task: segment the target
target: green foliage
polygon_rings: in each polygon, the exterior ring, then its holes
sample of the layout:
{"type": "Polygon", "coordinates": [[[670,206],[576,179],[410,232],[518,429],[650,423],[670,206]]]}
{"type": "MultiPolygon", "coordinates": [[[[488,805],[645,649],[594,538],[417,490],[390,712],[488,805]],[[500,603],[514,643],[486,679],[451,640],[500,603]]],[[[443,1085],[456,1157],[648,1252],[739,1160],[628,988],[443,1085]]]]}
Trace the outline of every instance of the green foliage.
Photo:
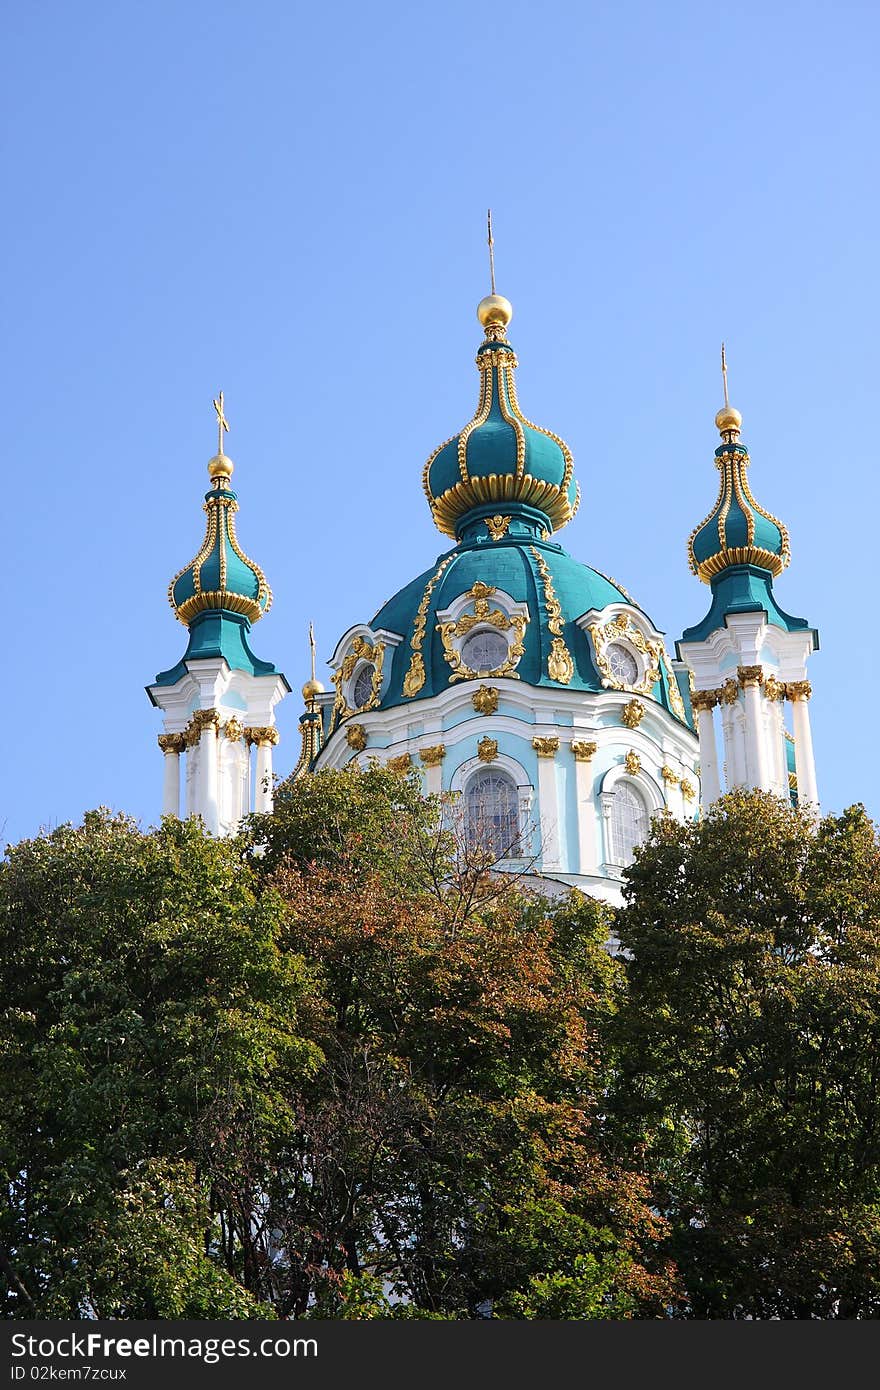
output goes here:
{"type": "Polygon", "coordinates": [[[147,836],[124,819],[94,813],[79,830],[68,826],[14,848],[0,871],[0,1166],[6,1199],[0,1211],[0,1265],[6,1274],[5,1313],[15,1316],[157,1316],[159,1307],[186,1307],[188,1316],[215,1316],[217,1308],[255,1310],[261,1286],[256,1270],[237,1268],[254,1242],[247,1221],[269,1159],[293,1123],[292,1090],[318,1062],[317,1049],[297,1032],[297,1017],[311,990],[302,962],[280,948],[281,903],[269,892],[256,893],[254,876],[235,843],[208,839],[195,823],[171,821],[147,836]],[[231,1272],[211,1276],[208,1258],[193,1259],[200,1238],[204,1252],[231,1272]],[[208,1199],[213,1214],[196,1237],[197,1214],[208,1199]],[[138,1267],[143,1276],[130,1288],[119,1271],[138,1267]],[[139,1223],[146,1246],[135,1246],[139,1223]]]}
{"type": "Polygon", "coordinates": [[[688,1291],[681,1313],[701,1317],[880,1317],[880,855],[874,829],[859,806],[818,824],[767,794],[736,792],[720,800],[702,821],[687,826],[663,817],[628,875],[627,906],[618,919],[619,938],[629,954],[629,1004],[618,1018],[622,1068],[614,1099],[624,1152],[644,1152],[644,1169],[673,1228],[669,1245],[688,1291]]]}

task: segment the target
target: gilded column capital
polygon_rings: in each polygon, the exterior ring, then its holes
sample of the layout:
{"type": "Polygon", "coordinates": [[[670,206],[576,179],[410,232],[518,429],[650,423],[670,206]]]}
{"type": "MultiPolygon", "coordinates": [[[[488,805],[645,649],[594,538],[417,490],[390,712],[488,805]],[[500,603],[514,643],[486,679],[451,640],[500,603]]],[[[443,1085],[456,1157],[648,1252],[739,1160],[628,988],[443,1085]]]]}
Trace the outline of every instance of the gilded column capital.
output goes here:
{"type": "Polygon", "coordinates": [[[244,732],[243,726],[237,718],[233,716],[223,726],[223,734],[228,741],[233,742],[237,742],[241,740],[244,732]]]}
{"type": "Polygon", "coordinates": [[[177,733],[161,734],[157,736],[158,744],[164,755],[172,754],[177,755],[183,752],[186,746],[186,735],[182,732],[177,733]]]}
{"type": "Polygon", "coordinates": [[[624,760],[624,765],[627,773],[631,776],[635,776],[641,771],[642,765],[640,756],[636,751],[631,749],[627,753],[624,760]]]}
{"type": "Polygon", "coordinates": [[[419,750],[419,756],[422,763],[425,767],[435,767],[439,765],[445,756],[446,750],[445,745],[441,743],[437,745],[424,747],[419,750]]]}
{"type": "Polygon", "coordinates": [[[365,750],[367,743],[367,736],[366,731],[363,725],[354,723],[347,726],[345,735],[347,743],[354,751],[359,752],[365,750]]]}
{"type": "Polygon", "coordinates": [[[406,752],[388,760],[385,765],[388,770],[398,774],[404,774],[409,771],[412,766],[412,758],[410,753],[406,752]]]}
{"type": "Polygon", "coordinates": [[[279,743],[280,735],[276,727],[272,726],[248,726],[243,729],[244,737],[249,745],[255,744],[259,747],[268,745],[275,746],[279,743]]]}
{"type": "Polygon", "coordinates": [[[811,697],[812,691],[812,687],[809,680],[800,680],[802,681],[788,682],[785,686],[785,693],[788,699],[793,702],[800,700],[808,701],[811,697]]]}
{"type": "Polygon", "coordinates": [[[570,747],[576,761],[583,762],[589,762],[596,753],[598,747],[597,742],[578,739],[573,739],[570,743],[570,747]]]}
{"type": "Polygon", "coordinates": [[[763,684],[764,680],[764,673],[761,665],[740,665],[737,669],[737,675],[739,683],[743,689],[752,686],[759,686],[763,684]]]}
{"type": "Polygon", "coordinates": [[[473,706],[476,712],[483,715],[494,713],[498,709],[499,693],[498,688],[482,685],[472,694],[471,698],[473,706]]]}
{"type": "Polygon", "coordinates": [[[721,692],[717,689],[708,689],[706,690],[693,690],[691,697],[691,701],[692,707],[695,713],[702,711],[710,711],[718,705],[721,692]]]}
{"type": "Polygon", "coordinates": [[[478,745],[478,757],[481,761],[488,762],[492,762],[497,757],[498,749],[498,741],[487,736],[479,740],[478,745]]]}
{"type": "Polygon", "coordinates": [[[193,718],[187,726],[184,732],[185,743],[188,748],[193,748],[199,743],[202,731],[201,726],[193,718]]]}
{"type": "Polygon", "coordinates": [[[219,729],[220,717],[218,711],[214,708],[194,711],[192,715],[192,721],[200,731],[207,727],[212,726],[219,729]]]}
{"type": "Polygon", "coordinates": [[[559,737],[555,736],[546,737],[536,736],[532,740],[532,745],[539,758],[554,758],[559,749],[560,743],[559,737]]]}

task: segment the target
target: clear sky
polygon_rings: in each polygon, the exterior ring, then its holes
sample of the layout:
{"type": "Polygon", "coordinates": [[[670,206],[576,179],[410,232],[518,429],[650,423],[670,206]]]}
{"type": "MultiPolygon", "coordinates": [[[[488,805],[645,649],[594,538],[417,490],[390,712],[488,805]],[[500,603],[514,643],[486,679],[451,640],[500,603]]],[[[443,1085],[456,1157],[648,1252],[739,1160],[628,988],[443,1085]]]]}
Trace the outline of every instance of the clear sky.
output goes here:
{"type": "Polygon", "coordinates": [[[727,339],[732,402],[742,411],[756,498],[789,524],[794,559],[775,589],[782,607],[820,627],[811,702],[820,792],[829,810],[860,800],[880,813],[876,617],[878,346],[878,9],[874,3],[572,3],[307,4],[278,0],[41,1],[7,7],[0,63],[3,158],[4,638],[0,828],[11,841],[105,803],[151,823],[161,811],[160,719],[142,689],[183,654],[185,635],[166,602],[166,584],[201,542],[207,460],[217,446],[211,397],[225,390],[242,544],[266,569],[276,604],[252,634],[255,652],[284,669],[296,693],[280,706],[279,771],[294,765],[310,617],[325,661],[348,626],[365,619],[444,550],[420,489],[423,459],[470,417],[477,396],[475,304],[487,290],[484,209],[494,207],[498,288],[512,300],[522,408],[571,444],[584,497],[579,515],[559,537],[574,555],[619,578],[672,641],[707,610],[709,590],[687,572],[685,539],[714,501],[719,341],[727,339]]]}

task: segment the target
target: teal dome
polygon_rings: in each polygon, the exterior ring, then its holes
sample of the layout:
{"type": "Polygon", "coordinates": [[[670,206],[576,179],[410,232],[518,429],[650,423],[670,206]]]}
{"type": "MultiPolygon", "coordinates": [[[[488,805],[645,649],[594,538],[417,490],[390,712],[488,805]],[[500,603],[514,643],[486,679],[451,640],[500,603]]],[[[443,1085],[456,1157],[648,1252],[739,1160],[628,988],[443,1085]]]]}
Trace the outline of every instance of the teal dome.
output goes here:
{"type": "Polygon", "coordinates": [[[709,584],[732,566],[750,565],[766,571],[773,577],[778,576],[790,561],[789,535],[784,525],[757,503],[750,490],[746,472],[750,461],[747,449],[738,440],[739,413],[728,410],[719,413],[723,442],[715,452],[715,461],[721,475],[718,497],[711,513],[693,532],[687,544],[691,571],[709,584]]]}
{"type": "Polygon", "coordinates": [[[169,600],[178,618],[187,626],[199,615],[208,611],[219,610],[244,616],[251,623],[257,621],[271,606],[273,596],[261,568],[244,554],[237,540],[234,517],[238,507],[236,494],[228,486],[231,461],[219,456],[208,466],[214,468],[215,486],[205,495],[204,510],[207,515],[207,529],[201,548],[193,560],[176,575],[169,586],[169,600]],[[230,465],[225,473],[218,470],[218,460],[230,465]]]}
{"type": "Polygon", "coordinates": [[[580,498],[571,452],[560,437],[526,419],[519,406],[514,375],[518,359],[504,335],[504,323],[489,323],[486,328],[486,339],[477,352],[476,363],[480,373],[480,391],[475,415],[466,426],[432,453],[424,467],[423,486],[436,524],[443,533],[457,540],[486,526],[515,517],[526,517],[541,534],[560,529],[575,515],[580,498]]]}
{"type": "MultiPolygon", "coordinates": [[[[391,661],[390,676],[378,707],[384,708],[419,702],[462,682],[450,660],[438,617],[463,596],[485,590],[489,606],[497,589],[528,612],[522,630],[522,653],[509,675],[529,686],[598,692],[608,688],[594,662],[591,639],[575,621],[592,610],[601,611],[611,604],[636,605],[620,586],[591,567],[579,563],[558,544],[536,538],[505,537],[493,543],[488,535],[462,544],[438,558],[434,566],[407,585],[381,608],[370,625],[373,632],[384,630],[400,634],[404,639],[384,658],[391,661]]],[[[659,676],[649,695],[686,722],[682,695],[664,652],[659,661],[659,676]]],[[[476,679],[491,678],[491,673],[481,673],[476,679]]]]}

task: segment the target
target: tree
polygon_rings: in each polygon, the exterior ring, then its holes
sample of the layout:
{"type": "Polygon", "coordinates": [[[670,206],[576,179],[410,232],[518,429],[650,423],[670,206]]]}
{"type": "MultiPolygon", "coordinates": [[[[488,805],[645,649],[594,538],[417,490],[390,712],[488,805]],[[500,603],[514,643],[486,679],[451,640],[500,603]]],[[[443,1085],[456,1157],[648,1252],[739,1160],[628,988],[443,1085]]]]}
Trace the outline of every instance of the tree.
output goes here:
{"type": "Polygon", "coordinates": [[[270,1234],[260,1209],[274,1149],[293,1124],[295,1090],[320,1057],[297,1027],[309,1007],[310,987],[302,962],[280,948],[281,903],[256,882],[239,844],[207,838],[197,823],[170,820],[147,836],[124,818],[92,813],[79,830],[68,826],[15,847],[0,870],[0,1162],[4,1199],[0,1215],[0,1265],[5,1275],[2,1315],[32,1317],[241,1317],[271,1314],[270,1234]]]}
{"type": "Polygon", "coordinates": [[[423,802],[413,784],[381,769],[314,776],[283,790],[273,822],[254,829],[265,838],[267,880],[288,904],[289,946],[314,969],[325,1008],[316,1040],[326,1061],[302,1089],[297,1137],[280,1164],[271,1212],[288,1265],[292,1314],[363,1315],[365,1298],[372,1306],[446,1317],[471,1317],[488,1308],[505,1317],[620,1317],[661,1312],[675,1287],[672,1270],[654,1255],[663,1225],[650,1210],[646,1185],[624,1165],[608,1162],[601,1097],[612,1067],[604,1036],[618,1001],[623,972],[605,950],[611,922],[608,910],[578,894],[556,906],[524,894],[445,828],[437,802],[423,802]]]}
{"type": "Polygon", "coordinates": [[[880,857],[876,832],[860,806],[816,823],[769,794],[736,792],[722,798],[701,821],[685,825],[662,817],[627,875],[626,904],[616,923],[628,960],[629,1002],[618,1018],[622,1061],[614,1099],[624,1150],[645,1152],[644,1170],[673,1229],[667,1247],[678,1265],[689,1296],[679,1308],[686,1317],[823,1318],[880,1316],[880,857]]]}

